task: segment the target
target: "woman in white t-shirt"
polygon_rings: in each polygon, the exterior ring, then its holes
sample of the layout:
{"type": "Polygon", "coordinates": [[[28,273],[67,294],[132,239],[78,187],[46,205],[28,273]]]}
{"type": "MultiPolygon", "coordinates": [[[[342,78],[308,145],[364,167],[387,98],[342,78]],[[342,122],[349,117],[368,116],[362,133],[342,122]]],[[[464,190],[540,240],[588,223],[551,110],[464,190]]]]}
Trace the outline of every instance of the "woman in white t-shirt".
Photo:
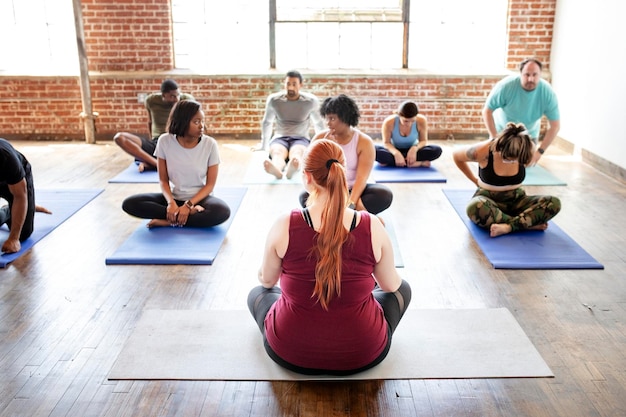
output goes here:
{"type": "Polygon", "coordinates": [[[222,223],[230,217],[230,209],[224,201],[211,195],[216,183],[220,161],[216,139],[204,134],[204,114],[199,103],[191,100],[177,102],[170,114],[167,125],[167,132],[160,136],[155,152],[160,186],[163,193],[147,193],[130,196],[124,200],[122,207],[125,212],[136,217],[151,219],[147,227],[171,226],[176,227],[211,227],[222,223]]]}

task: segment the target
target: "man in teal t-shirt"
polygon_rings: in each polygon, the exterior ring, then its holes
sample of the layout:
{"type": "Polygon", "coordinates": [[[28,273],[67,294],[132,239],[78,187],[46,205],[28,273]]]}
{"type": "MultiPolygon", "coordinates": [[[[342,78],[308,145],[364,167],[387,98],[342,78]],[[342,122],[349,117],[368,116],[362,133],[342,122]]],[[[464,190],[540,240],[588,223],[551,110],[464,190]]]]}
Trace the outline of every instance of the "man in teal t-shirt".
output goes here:
{"type": "Polygon", "coordinates": [[[557,97],[549,83],[541,78],[542,64],[536,59],[530,58],[523,61],[520,65],[520,74],[508,76],[497,83],[490,93],[483,109],[483,118],[491,139],[497,137],[498,133],[503,130],[508,122],[523,123],[526,127],[532,139],[537,143],[541,125],[541,119],[545,115],[548,121],[548,128],[540,145],[534,155],[531,165],[536,164],[539,159],[555,138],[560,128],[560,117],[557,97]]]}

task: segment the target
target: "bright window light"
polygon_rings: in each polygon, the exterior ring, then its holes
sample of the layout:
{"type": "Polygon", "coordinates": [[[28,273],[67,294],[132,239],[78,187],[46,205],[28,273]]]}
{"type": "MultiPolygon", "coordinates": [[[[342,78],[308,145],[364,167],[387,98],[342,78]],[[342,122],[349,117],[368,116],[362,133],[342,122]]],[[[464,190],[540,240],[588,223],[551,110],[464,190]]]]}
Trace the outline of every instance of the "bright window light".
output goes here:
{"type": "MultiPolygon", "coordinates": [[[[280,0],[230,0],[224,3],[211,0],[173,0],[174,31],[176,66],[206,73],[253,72],[270,68],[272,50],[276,68],[285,70],[293,68],[316,70],[395,70],[403,68],[403,0],[280,0]],[[270,23],[270,9],[274,3],[276,8],[275,21],[270,23]],[[270,36],[272,24],[275,30],[274,37],[270,36]]],[[[504,0],[440,0],[436,1],[408,0],[409,10],[408,68],[440,72],[469,73],[498,71],[505,67],[506,26],[508,2],[504,0]]]]}
{"type": "Polygon", "coordinates": [[[11,41],[3,42],[3,49],[0,59],[0,71],[13,74],[26,75],[50,74],[59,75],[75,75],[79,73],[79,67],[72,2],[65,0],[0,0],[0,14],[2,21],[0,28],[0,38],[11,41]]]}

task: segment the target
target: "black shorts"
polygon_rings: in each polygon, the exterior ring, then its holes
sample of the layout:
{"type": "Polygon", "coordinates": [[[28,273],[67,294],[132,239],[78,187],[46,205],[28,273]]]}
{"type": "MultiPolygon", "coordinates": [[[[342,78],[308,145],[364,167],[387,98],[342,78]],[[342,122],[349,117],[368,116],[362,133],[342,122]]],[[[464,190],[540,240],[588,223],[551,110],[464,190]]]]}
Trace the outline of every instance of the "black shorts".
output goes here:
{"type": "Polygon", "coordinates": [[[147,153],[154,156],[154,153],[157,145],[158,139],[158,137],[151,139],[147,139],[143,137],[141,137],[141,148],[147,153]]]}

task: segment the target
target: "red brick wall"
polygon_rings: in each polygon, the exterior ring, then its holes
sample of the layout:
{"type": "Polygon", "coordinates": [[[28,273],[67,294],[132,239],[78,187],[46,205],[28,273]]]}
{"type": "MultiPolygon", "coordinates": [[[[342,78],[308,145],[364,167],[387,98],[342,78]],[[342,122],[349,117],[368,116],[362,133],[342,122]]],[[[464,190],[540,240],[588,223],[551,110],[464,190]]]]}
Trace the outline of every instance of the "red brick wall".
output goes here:
{"type": "Polygon", "coordinates": [[[509,2],[509,15],[507,25],[508,35],[507,68],[517,70],[519,62],[530,56],[536,56],[544,65],[544,69],[549,69],[550,56],[556,0],[533,0],[529,1],[513,0],[509,2]]]}
{"type": "Polygon", "coordinates": [[[171,10],[169,0],[82,0],[82,8],[85,39],[91,71],[122,71],[126,72],[145,71],[168,71],[174,67],[174,57],[171,32],[171,10]]]}
{"type": "MultiPolygon", "coordinates": [[[[99,113],[96,123],[97,139],[109,139],[118,131],[125,130],[147,134],[147,121],[143,105],[137,101],[137,94],[158,91],[161,81],[168,77],[176,79],[184,92],[192,93],[203,104],[211,134],[246,138],[258,137],[265,99],[270,93],[282,88],[282,73],[241,76],[177,75],[173,71],[173,51],[169,0],[82,0],[83,15],[90,72],[90,84],[94,111],[99,113]]],[[[404,99],[415,99],[429,121],[431,138],[445,137],[449,134],[462,138],[485,134],[481,116],[483,103],[492,86],[502,76],[473,76],[415,75],[408,71],[405,75],[342,75],[306,74],[305,88],[322,98],[341,93],[348,94],[357,100],[362,112],[360,129],[371,134],[378,134],[382,120],[404,99]]],[[[19,139],[84,139],[84,131],[79,115],[82,109],[78,77],[0,77],[0,136],[19,139]]],[[[510,0],[509,8],[507,68],[515,69],[522,58],[532,55],[538,56],[548,68],[556,0],[510,0]]]]}

